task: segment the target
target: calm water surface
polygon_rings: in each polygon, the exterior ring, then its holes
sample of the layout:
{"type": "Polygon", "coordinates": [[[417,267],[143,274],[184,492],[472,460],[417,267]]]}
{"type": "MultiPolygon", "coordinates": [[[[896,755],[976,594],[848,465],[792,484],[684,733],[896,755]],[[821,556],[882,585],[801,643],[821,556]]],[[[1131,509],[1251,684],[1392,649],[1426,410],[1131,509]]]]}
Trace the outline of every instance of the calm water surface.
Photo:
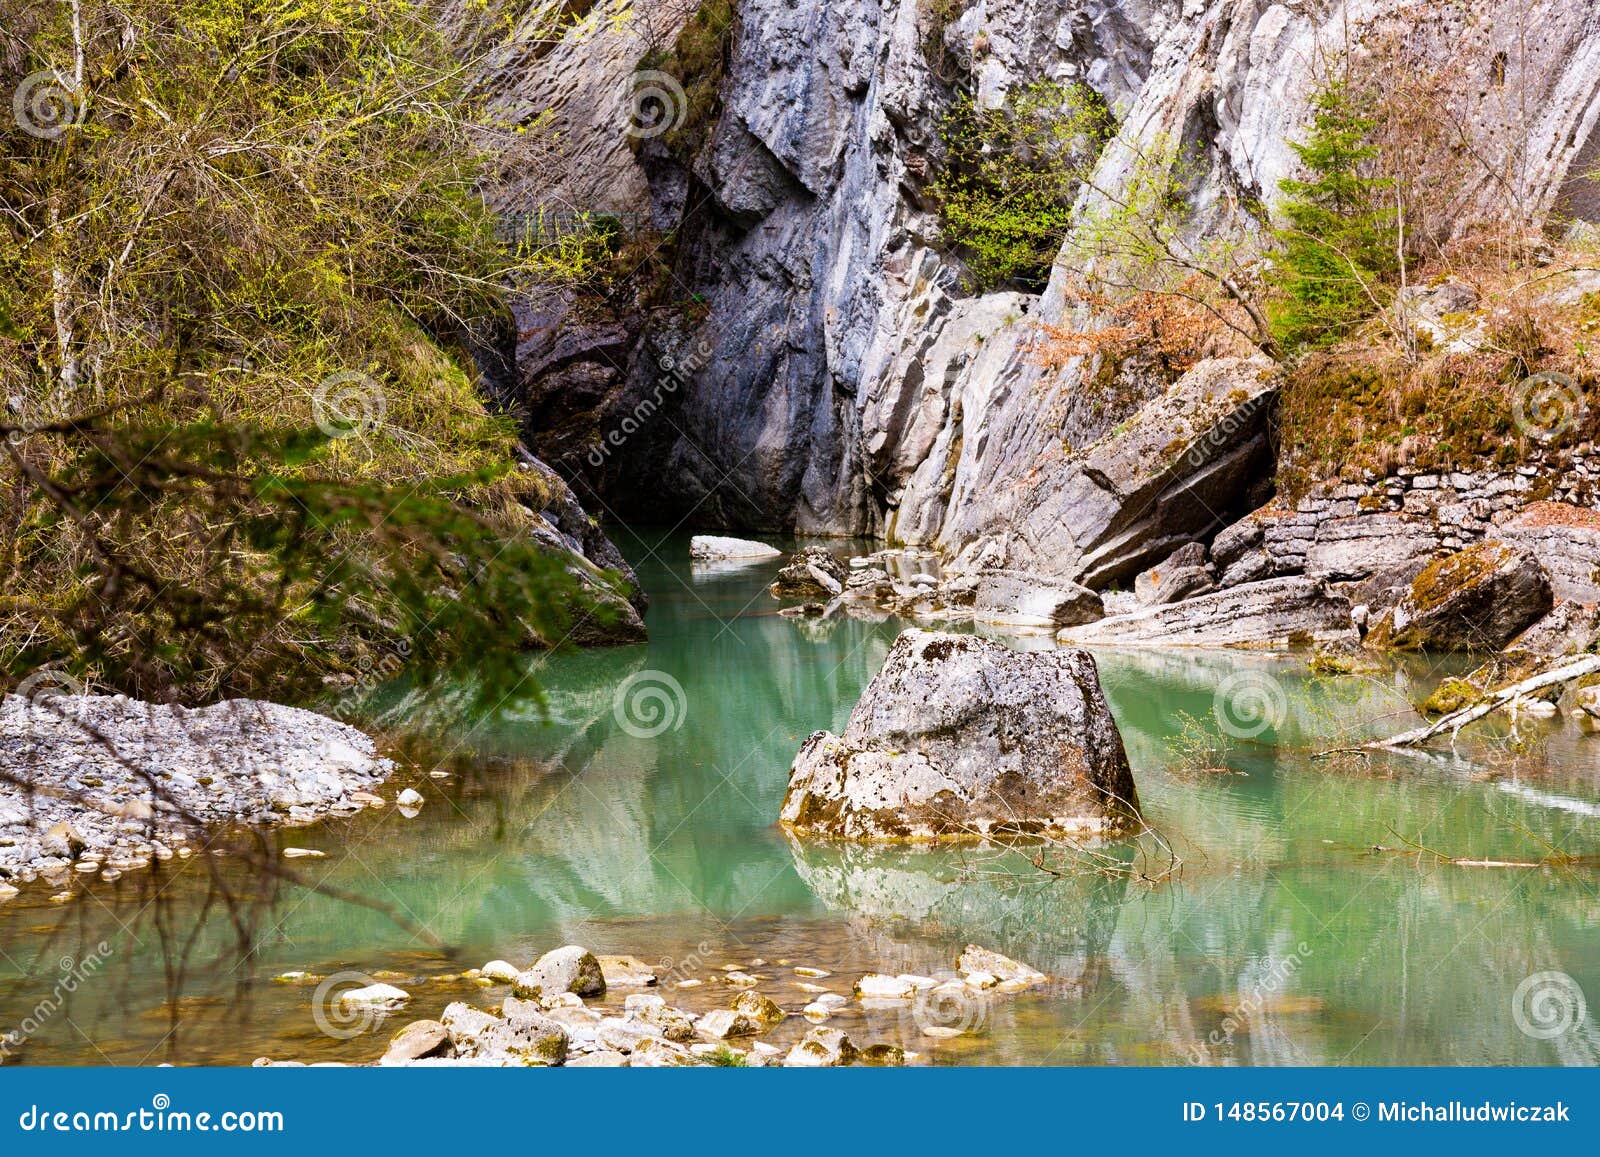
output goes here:
{"type": "MultiPolygon", "coordinates": [[[[839,728],[904,623],[780,618],[765,590],[772,564],[699,575],[688,566],[686,537],[629,541],[653,600],[648,647],[556,657],[538,665],[553,719],[453,719],[447,738],[410,751],[404,776],[429,798],[415,819],[388,808],[275,838],[328,856],[291,862],[306,877],[371,905],[290,886],[273,889],[239,878],[225,857],[171,863],[162,877],[131,876],[59,903],[39,888],[0,908],[0,1025],[33,1029],[12,1063],[246,1063],[255,1058],[370,1061],[398,1026],[461,998],[490,1006],[498,995],[456,975],[497,956],[521,963],[563,942],[640,956],[674,982],[707,979],[669,995],[695,1010],[727,1003],[719,969],[736,964],[767,978],[761,988],[793,1011],[807,1001],[792,966],[830,970],[818,984],[844,993],[862,971],[937,973],[970,941],[1002,950],[1051,974],[1047,989],[952,1010],[853,1007],[832,1021],[859,1042],[898,1041],[934,1064],[1596,1064],[1600,1055],[1600,740],[1548,722],[1488,731],[1451,757],[1317,755],[1406,725],[1437,674],[1424,665],[1362,677],[1315,678],[1293,658],[1173,650],[1103,651],[1097,654],[1149,817],[1183,859],[1177,878],[1153,884],[1126,873],[1053,878],[1000,849],[916,851],[795,846],[773,825],[793,754],[809,731],[839,728]],[[414,995],[406,1011],[361,1030],[315,1017],[316,977],[347,971],[388,977],[414,995]],[[1552,971],[1588,995],[1588,1011],[1557,1037],[1516,1009],[1519,984],[1552,971]],[[1278,724],[1242,739],[1222,729],[1214,707],[1266,695],[1278,724]],[[930,1014],[971,1031],[946,1041],[920,1034],[930,1014]],[[1441,856],[1513,864],[1484,868],[1441,862],[1441,856]],[[630,690],[637,714],[616,710],[620,685],[630,690]],[[299,984],[274,979],[293,969],[314,974],[299,984]]],[[[805,1023],[794,1017],[769,1040],[797,1038],[805,1023]]],[[[1110,850],[1154,872],[1160,858],[1110,850]]]]}

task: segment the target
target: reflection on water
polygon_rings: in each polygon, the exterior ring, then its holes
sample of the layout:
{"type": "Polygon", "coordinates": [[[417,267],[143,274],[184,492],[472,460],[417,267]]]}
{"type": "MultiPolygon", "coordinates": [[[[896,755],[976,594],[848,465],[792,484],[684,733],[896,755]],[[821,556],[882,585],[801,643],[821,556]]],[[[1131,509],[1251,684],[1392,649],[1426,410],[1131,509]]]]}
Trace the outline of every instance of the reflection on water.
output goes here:
{"type": "MultiPolygon", "coordinates": [[[[549,717],[457,721],[412,755],[426,807],[409,821],[390,808],[277,838],[329,856],[294,863],[307,878],[372,905],[295,887],[253,889],[222,868],[226,897],[191,863],[158,879],[129,876],[63,905],[33,891],[0,909],[0,1029],[30,1021],[24,1063],[246,1062],[255,1057],[370,1060],[399,1023],[487,993],[456,975],[495,956],[520,961],[566,941],[658,961],[671,980],[715,977],[720,966],[740,963],[771,977],[764,988],[791,1010],[808,1001],[789,965],[830,969],[819,985],[843,992],[865,970],[939,972],[968,941],[1003,950],[1051,974],[1046,990],[983,1004],[955,1040],[927,1039],[905,1008],[852,1009],[834,1021],[859,1040],[900,1039],[931,1063],[1176,1064],[1592,1064],[1600,1060],[1600,870],[1551,860],[1600,853],[1600,738],[1525,721],[1510,760],[1504,726],[1453,754],[1372,756],[1338,750],[1406,725],[1432,674],[1425,666],[1364,677],[1317,678],[1281,657],[1185,651],[1105,650],[1098,657],[1150,818],[1184,858],[1179,880],[1153,888],[1125,873],[1056,880],[1002,849],[880,850],[792,844],[773,824],[794,750],[811,730],[840,727],[902,624],[858,619],[785,620],[765,592],[775,563],[690,572],[685,538],[631,544],[653,598],[649,647],[552,657],[537,663],[549,717]],[[312,1017],[313,986],[272,980],[286,971],[389,973],[415,997],[406,1012],[349,1041],[321,1035],[312,1017]],[[1520,982],[1538,971],[1564,972],[1588,995],[1589,1013],[1569,1031],[1548,1040],[1519,1031],[1511,1002],[1520,982]],[[41,1016],[67,964],[104,940],[111,950],[97,972],[41,1016]],[[1239,720],[1217,710],[1241,686],[1269,695],[1265,712],[1239,720]],[[1536,866],[1467,868],[1440,857],[1536,866]]],[[[711,982],[673,995],[692,1009],[725,1002],[727,990],[711,982]]],[[[449,708],[394,700],[390,718],[449,708]]],[[[799,1035],[796,1017],[776,1037],[799,1035]]]]}

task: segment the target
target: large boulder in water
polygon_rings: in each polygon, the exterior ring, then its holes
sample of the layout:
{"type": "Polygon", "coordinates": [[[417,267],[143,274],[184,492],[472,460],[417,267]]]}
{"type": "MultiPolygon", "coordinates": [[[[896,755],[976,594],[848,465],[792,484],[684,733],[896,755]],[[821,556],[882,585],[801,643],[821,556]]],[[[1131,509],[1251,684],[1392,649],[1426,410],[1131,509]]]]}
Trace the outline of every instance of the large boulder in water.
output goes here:
{"type": "Polygon", "coordinates": [[[1553,598],[1549,575],[1530,552],[1503,542],[1483,542],[1431,563],[1419,573],[1396,605],[1382,616],[1367,634],[1366,645],[1380,649],[1497,650],[1551,610],[1553,598]]]}
{"type": "Polygon", "coordinates": [[[998,834],[1036,834],[1118,830],[1137,823],[1138,800],[1122,740],[1101,689],[1093,657],[1079,649],[1023,653],[977,637],[912,630],[903,633],[857,705],[842,736],[820,731],[808,739],[794,762],[780,820],[797,833],[858,839],[920,839],[998,834]]]}

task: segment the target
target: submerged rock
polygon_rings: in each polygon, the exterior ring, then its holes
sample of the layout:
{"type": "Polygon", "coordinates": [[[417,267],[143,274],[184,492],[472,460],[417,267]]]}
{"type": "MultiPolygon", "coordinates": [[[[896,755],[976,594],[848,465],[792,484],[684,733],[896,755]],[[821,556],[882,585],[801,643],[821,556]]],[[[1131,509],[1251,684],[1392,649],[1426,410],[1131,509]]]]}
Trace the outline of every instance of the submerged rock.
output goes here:
{"type": "Polygon", "coordinates": [[[635,957],[628,955],[600,955],[598,959],[606,987],[648,987],[658,984],[658,978],[653,968],[635,957]]]}
{"type": "Polygon", "coordinates": [[[1094,660],[1087,652],[1069,649],[1027,654],[975,637],[910,630],[901,635],[854,710],[842,737],[819,731],[806,741],[795,761],[781,813],[782,823],[800,833],[861,839],[931,838],[997,833],[1081,832],[1122,828],[1137,820],[1137,794],[1118,730],[1100,687],[1094,660]]]}
{"type": "Polygon", "coordinates": [[[1380,649],[1497,650],[1547,613],[1552,607],[1551,583],[1543,567],[1531,553],[1509,544],[1487,541],[1435,561],[1420,572],[1396,605],[1377,620],[1366,636],[1366,645],[1380,649]]]}

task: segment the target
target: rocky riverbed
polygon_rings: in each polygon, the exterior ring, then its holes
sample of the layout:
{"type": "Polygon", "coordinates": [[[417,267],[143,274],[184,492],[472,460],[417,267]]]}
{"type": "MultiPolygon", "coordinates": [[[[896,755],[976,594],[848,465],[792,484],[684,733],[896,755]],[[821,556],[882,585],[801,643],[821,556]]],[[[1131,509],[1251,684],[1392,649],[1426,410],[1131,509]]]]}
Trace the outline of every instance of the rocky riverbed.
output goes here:
{"type": "Polygon", "coordinates": [[[62,695],[10,696],[0,706],[0,900],[16,893],[16,885],[40,878],[59,884],[77,873],[110,877],[177,855],[188,855],[210,827],[233,824],[272,826],[309,824],[328,815],[384,802],[371,792],[393,769],[392,762],[379,756],[373,739],[353,727],[310,711],[261,701],[234,700],[199,709],[145,703],[122,696],[62,695]]]}
{"type": "MultiPolygon", "coordinates": [[[[855,1039],[828,1021],[862,1010],[897,1014],[911,1022],[898,1036],[934,1045],[960,1038],[982,1024],[990,1005],[1047,985],[1046,974],[981,946],[967,945],[949,970],[933,975],[870,973],[848,980],[824,968],[760,959],[711,967],[709,976],[663,976],[635,957],[598,955],[570,944],[544,954],[525,969],[500,959],[462,975],[494,997],[486,1002],[453,1001],[434,1019],[415,1020],[394,1032],[376,1064],[385,1066],[784,1067],[896,1066],[919,1061],[921,1054],[894,1041],[855,1039]]],[[[312,999],[317,1023],[368,1028],[412,1005],[411,993],[373,977],[356,987],[329,984],[340,979],[291,972],[278,980],[315,988],[312,999]]],[[[257,1066],[301,1064],[262,1057],[257,1066]]]]}

